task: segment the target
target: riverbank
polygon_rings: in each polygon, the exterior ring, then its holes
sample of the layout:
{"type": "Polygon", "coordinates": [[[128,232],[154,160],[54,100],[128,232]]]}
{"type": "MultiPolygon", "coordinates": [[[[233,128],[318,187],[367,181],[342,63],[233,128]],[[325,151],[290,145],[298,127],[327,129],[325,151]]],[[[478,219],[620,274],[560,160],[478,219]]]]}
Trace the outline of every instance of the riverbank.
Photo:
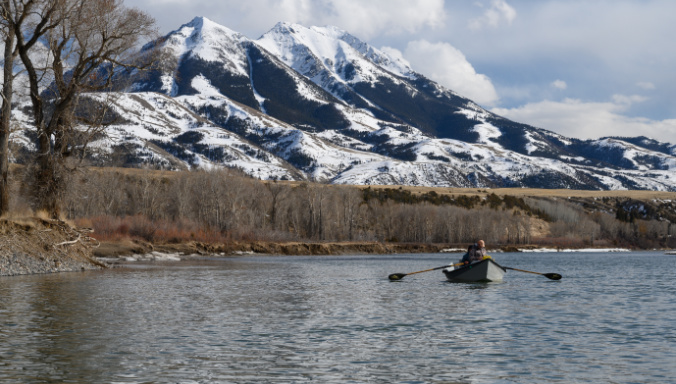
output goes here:
{"type": "Polygon", "coordinates": [[[324,242],[320,243],[302,242],[264,242],[264,241],[220,243],[215,244],[199,242],[191,242],[172,244],[153,244],[138,240],[125,240],[112,242],[103,242],[91,253],[94,257],[108,260],[118,258],[126,259],[147,258],[155,254],[193,256],[218,255],[222,256],[262,254],[273,255],[317,255],[368,254],[428,253],[437,253],[449,248],[447,244],[401,243],[359,242],[324,242]]]}
{"type": "MultiPolygon", "coordinates": [[[[99,269],[131,262],[146,261],[177,261],[210,256],[243,256],[259,254],[270,255],[317,255],[367,254],[380,255],[411,253],[464,253],[464,247],[458,245],[423,243],[338,242],[313,243],[309,242],[266,242],[262,241],[217,243],[207,243],[194,241],[178,243],[156,244],[136,239],[125,239],[117,241],[99,242],[89,236],[91,230],[74,227],[62,221],[37,218],[32,217],[12,220],[0,219],[0,276],[77,271],[99,269]]],[[[549,252],[576,251],[572,250],[551,249],[530,245],[520,247],[510,246],[488,249],[489,254],[504,252],[549,252]]],[[[584,249],[585,252],[609,252],[630,251],[627,249],[605,249],[584,249]]]]}
{"type": "Polygon", "coordinates": [[[23,218],[16,220],[0,219],[0,276],[5,276],[89,270],[105,268],[105,265],[92,257],[91,250],[93,240],[87,236],[87,230],[76,229],[62,221],[37,218],[23,218]]]}

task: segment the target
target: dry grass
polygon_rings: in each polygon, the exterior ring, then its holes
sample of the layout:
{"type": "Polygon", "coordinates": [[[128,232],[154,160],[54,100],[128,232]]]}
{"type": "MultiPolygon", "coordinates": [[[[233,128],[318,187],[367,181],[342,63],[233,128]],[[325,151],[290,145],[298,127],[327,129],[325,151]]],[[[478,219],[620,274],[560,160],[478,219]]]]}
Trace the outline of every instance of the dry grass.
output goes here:
{"type": "Polygon", "coordinates": [[[493,193],[500,196],[509,195],[519,197],[558,197],[565,198],[569,197],[592,198],[601,198],[606,197],[617,198],[650,199],[676,200],[676,192],[652,191],[633,190],[605,191],[572,190],[566,189],[546,189],[524,188],[498,188],[494,189],[486,188],[455,188],[433,187],[397,186],[383,185],[374,185],[370,186],[355,186],[362,189],[368,188],[377,189],[396,189],[400,188],[410,191],[414,194],[425,194],[433,191],[441,195],[475,195],[484,196],[493,193]]]}
{"type": "MultiPolygon", "coordinates": [[[[472,195],[485,196],[492,193],[500,196],[533,197],[555,197],[566,198],[570,197],[589,198],[601,198],[605,197],[614,198],[631,198],[640,200],[649,199],[676,200],[676,192],[632,190],[599,191],[564,189],[517,188],[459,188],[437,187],[403,186],[393,185],[349,185],[361,189],[371,188],[376,190],[381,189],[401,189],[409,191],[413,194],[425,194],[433,191],[434,192],[441,195],[461,195],[474,196],[472,195]]],[[[276,183],[281,183],[291,186],[298,186],[304,183],[299,181],[276,181],[276,183]]],[[[325,185],[332,188],[335,185],[325,185]]],[[[268,183],[271,181],[262,181],[268,183]]]]}
{"type": "Polygon", "coordinates": [[[112,242],[133,239],[140,239],[155,243],[178,243],[190,241],[196,241],[208,243],[223,243],[231,240],[230,234],[204,228],[193,222],[186,220],[182,220],[175,222],[164,220],[153,221],[141,215],[123,217],[101,216],[80,219],[76,220],[76,224],[81,227],[91,227],[94,231],[92,236],[99,241],[112,242]]]}
{"type": "Polygon", "coordinates": [[[154,170],[135,168],[107,167],[102,168],[100,167],[89,167],[88,170],[92,172],[99,172],[99,173],[112,171],[120,174],[124,176],[132,177],[137,178],[143,176],[151,176],[157,179],[170,179],[180,175],[182,171],[154,170]]]}

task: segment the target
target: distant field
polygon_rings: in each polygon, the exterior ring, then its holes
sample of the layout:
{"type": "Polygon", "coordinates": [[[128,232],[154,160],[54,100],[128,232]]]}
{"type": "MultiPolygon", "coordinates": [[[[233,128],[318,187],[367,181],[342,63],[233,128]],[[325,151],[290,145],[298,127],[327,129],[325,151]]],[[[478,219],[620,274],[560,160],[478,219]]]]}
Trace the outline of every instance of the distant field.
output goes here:
{"type": "MultiPolygon", "coordinates": [[[[433,191],[441,195],[475,195],[484,196],[492,193],[503,196],[505,195],[525,197],[556,197],[601,198],[605,197],[614,198],[631,198],[639,200],[648,200],[652,199],[669,200],[676,200],[676,192],[652,191],[633,190],[601,191],[559,189],[512,188],[457,188],[435,187],[402,186],[394,185],[353,185],[351,186],[363,189],[369,188],[376,189],[401,189],[410,191],[414,194],[425,194],[433,191]]],[[[299,185],[303,182],[295,181],[283,181],[279,182],[291,185],[299,185]]]]}
{"type": "Polygon", "coordinates": [[[551,197],[560,197],[565,198],[570,197],[593,198],[613,197],[632,198],[640,200],[647,199],[676,200],[676,192],[623,190],[615,191],[589,191],[585,190],[551,189],[515,188],[499,188],[495,189],[485,188],[455,188],[398,186],[377,185],[373,186],[357,186],[361,188],[370,187],[374,189],[401,188],[405,190],[409,190],[413,193],[422,194],[433,191],[439,194],[454,195],[486,195],[492,193],[499,195],[506,195],[528,197],[538,197],[542,196],[551,197]]]}

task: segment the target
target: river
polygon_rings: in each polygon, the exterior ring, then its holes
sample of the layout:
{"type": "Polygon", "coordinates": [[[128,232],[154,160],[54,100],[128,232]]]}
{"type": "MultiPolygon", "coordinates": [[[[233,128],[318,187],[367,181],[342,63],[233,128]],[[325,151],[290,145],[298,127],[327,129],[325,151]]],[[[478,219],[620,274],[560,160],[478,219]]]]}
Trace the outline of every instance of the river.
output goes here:
{"type": "Polygon", "coordinates": [[[396,283],[386,279],[390,273],[419,271],[457,261],[458,254],[293,257],[257,256],[207,259],[187,262],[133,265],[111,270],[24,276],[0,277],[0,383],[522,383],[664,383],[676,381],[676,283],[671,270],[675,259],[660,252],[606,253],[493,254],[494,259],[504,266],[564,275],[560,282],[531,274],[508,270],[503,283],[448,283],[439,270],[408,276],[396,283]]]}

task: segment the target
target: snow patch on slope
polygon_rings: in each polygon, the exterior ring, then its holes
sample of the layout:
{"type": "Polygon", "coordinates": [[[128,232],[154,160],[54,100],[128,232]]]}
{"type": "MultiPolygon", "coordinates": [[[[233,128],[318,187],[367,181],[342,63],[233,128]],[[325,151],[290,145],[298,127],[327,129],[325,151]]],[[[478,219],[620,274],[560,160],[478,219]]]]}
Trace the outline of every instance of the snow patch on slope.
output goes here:
{"type": "Polygon", "coordinates": [[[499,138],[502,134],[500,129],[489,123],[482,123],[474,126],[473,130],[479,134],[479,142],[486,144],[496,144],[490,139],[495,139],[499,138]]]}

